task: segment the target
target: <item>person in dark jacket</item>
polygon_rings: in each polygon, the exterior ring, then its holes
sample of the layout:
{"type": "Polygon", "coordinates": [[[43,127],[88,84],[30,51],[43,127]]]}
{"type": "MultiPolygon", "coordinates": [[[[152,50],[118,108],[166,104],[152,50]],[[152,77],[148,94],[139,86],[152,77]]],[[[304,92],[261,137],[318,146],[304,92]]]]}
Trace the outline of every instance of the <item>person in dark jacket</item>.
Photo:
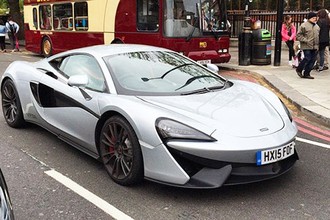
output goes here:
{"type": "Polygon", "coordinates": [[[300,46],[303,51],[304,55],[304,57],[296,69],[296,71],[299,77],[309,79],[315,79],[310,74],[316,60],[317,55],[318,51],[319,41],[319,33],[320,29],[318,25],[316,24],[317,22],[317,14],[314,12],[310,12],[307,17],[307,21],[302,24],[301,25],[298,30],[297,35],[297,40],[300,41],[300,46]]]}
{"type": "MultiPolygon", "coordinates": [[[[326,10],[324,9],[322,9],[317,13],[319,18],[317,22],[318,26],[320,27],[319,38],[319,60],[318,71],[322,71],[325,70],[324,62],[325,62],[325,50],[328,45],[329,47],[329,27],[330,23],[328,14],[326,10]]],[[[327,57],[326,57],[327,60],[329,58],[327,57]]]]}

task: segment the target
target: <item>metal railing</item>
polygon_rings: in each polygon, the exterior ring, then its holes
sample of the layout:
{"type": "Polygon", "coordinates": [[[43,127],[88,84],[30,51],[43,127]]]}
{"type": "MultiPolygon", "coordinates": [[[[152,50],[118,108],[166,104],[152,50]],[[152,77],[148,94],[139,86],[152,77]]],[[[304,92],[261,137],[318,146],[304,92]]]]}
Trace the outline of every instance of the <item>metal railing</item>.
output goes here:
{"type": "MultiPolygon", "coordinates": [[[[277,12],[275,11],[251,11],[250,14],[251,19],[256,21],[259,20],[261,21],[261,27],[262,29],[266,29],[271,33],[272,37],[272,39],[275,39],[276,35],[276,28],[277,12]]],[[[233,38],[237,38],[241,32],[243,28],[244,22],[244,11],[228,11],[228,19],[231,24],[231,37],[233,38]]],[[[308,11],[291,11],[289,12],[284,12],[284,16],[287,15],[291,15],[293,19],[292,19],[297,30],[302,22],[303,24],[303,20],[307,17],[308,11]]]]}

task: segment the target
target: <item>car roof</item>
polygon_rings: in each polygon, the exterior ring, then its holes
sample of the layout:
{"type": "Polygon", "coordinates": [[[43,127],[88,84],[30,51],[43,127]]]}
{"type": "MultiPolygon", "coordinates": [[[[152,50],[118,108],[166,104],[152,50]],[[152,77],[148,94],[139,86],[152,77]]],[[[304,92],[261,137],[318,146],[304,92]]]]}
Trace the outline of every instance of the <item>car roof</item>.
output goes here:
{"type": "Polygon", "coordinates": [[[102,57],[116,54],[143,51],[170,51],[170,50],[163,48],[152,46],[136,44],[111,44],[107,45],[98,45],[80,48],[67,51],[59,54],[55,57],[76,53],[88,53],[93,55],[96,56],[102,57]]]}

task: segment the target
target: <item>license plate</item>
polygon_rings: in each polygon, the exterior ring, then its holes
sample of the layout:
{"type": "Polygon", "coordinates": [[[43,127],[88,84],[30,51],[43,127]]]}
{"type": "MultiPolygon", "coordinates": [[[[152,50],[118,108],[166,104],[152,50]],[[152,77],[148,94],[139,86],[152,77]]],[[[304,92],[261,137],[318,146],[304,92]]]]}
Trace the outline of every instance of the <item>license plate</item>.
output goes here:
{"type": "Polygon", "coordinates": [[[258,166],[272,163],[278,161],[282,160],[294,154],[294,150],[295,142],[292,142],[284,146],[268,150],[260,151],[257,152],[257,160],[256,162],[258,166]]]}
{"type": "Polygon", "coordinates": [[[197,62],[202,65],[205,65],[211,63],[211,60],[198,60],[197,62]]]}

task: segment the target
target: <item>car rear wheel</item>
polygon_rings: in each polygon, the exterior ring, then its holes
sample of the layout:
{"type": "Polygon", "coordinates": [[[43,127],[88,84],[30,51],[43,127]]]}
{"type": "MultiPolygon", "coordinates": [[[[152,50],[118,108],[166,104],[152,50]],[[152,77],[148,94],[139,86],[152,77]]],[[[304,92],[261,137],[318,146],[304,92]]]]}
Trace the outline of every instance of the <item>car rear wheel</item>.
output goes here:
{"type": "Polygon", "coordinates": [[[52,44],[49,38],[47,37],[45,37],[42,42],[42,54],[46,57],[48,57],[52,55],[52,44]]]}
{"type": "Polygon", "coordinates": [[[23,117],[23,114],[18,93],[12,80],[8,79],[4,82],[4,83],[1,89],[2,101],[2,108],[4,117],[8,125],[15,128],[23,127],[25,123],[25,121],[23,117]]]}
{"type": "Polygon", "coordinates": [[[117,116],[113,116],[106,121],[101,131],[100,142],[100,155],[103,163],[108,173],[113,180],[117,183],[121,185],[131,185],[136,184],[142,181],[144,175],[143,170],[143,162],[140,144],[139,145],[138,139],[133,129],[127,121],[123,117],[117,116]]]}

